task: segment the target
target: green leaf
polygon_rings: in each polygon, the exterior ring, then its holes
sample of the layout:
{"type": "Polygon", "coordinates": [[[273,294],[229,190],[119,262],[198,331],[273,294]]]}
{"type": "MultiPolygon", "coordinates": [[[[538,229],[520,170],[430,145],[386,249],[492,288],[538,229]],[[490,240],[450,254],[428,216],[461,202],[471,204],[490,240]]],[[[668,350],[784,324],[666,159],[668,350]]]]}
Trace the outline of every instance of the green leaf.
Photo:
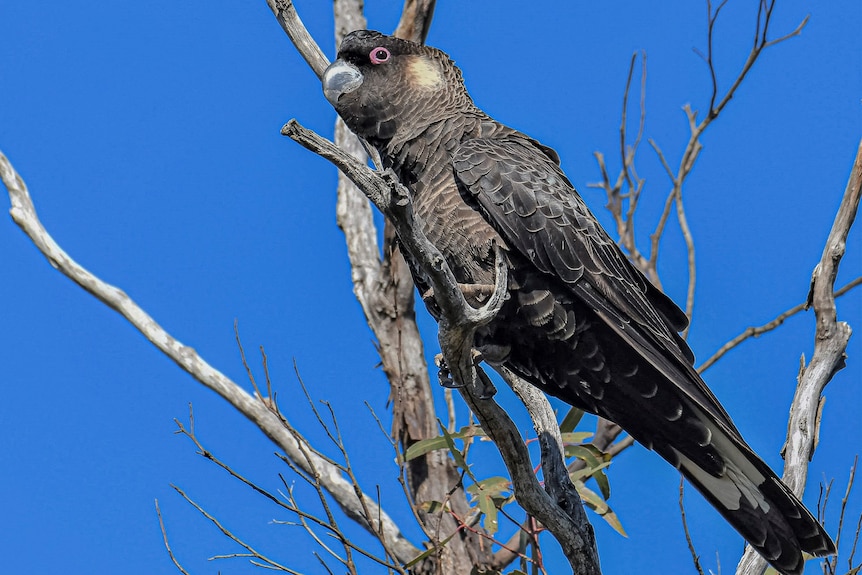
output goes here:
{"type": "MultiPolygon", "coordinates": [[[[593,472],[592,476],[595,480],[599,488],[603,498],[607,501],[610,497],[610,486],[608,478],[604,471],[601,469],[597,469],[593,472]]],[[[605,465],[610,464],[607,461],[605,465]]]]}
{"type": "Polygon", "coordinates": [[[428,557],[436,551],[436,547],[432,546],[427,549],[418,555],[413,559],[406,564],[404,568],[409,568],[417,564],[428,557]]]}
{"type": "Polygon", "coordinates": [[[483,493],[478,496],[478,507],[484,515],[483,524],[484,529],[491,535],[494,535],[497,531],[499,527],[498,520],[498,509],[493,497],[488,496],[483,493]]]}
{"type": "Polygon", "coordinates": [[[504,493],[511,492],[511,482],[508,478],[500,476],[494,476],[477,482],[467,487],[467,491],[472,495],[476,495],[482,492],[490,496],[499,496],[504,493]]]}
{"type": "Polygon", "coordinates": [[[566,457],[575,457],[584,461],[590,469],[598,469],[602,464],[607,462],[605,454],[589,443],[585,445],[565,445],[565,453],[566,457]]]}
{"type": "Polygon", "coordinates": [[[438,436],[438,437],[421,440],[411,445],[405,452],[405,460],[408,461],[414,459],[434,450],[447,448],[445,440],[442,436],[438,436]]]}
{"type": "Polygon", "coordinates": [[[499,527],[498,520],[498,512],[499,508],[511,501],[512,497],[503,497],[502,494],[511,492],[511,483],[506,477],[495,476],[477,482],[467,488],[467,491],[476,498],[478,508],[484,515],[483,526],[488,533],[492,535],[496,533],[499,527]]]}
{"type": "Polygon", "coordinates": [[[567,413],[559,426],[562,433],[567,433],[572,432],[580,421],[584,414],[584,411],[573,406],[567,413]]]}
{"type": "Polygon", "coordinates": [[[614,529],[623,536],[628,537],[619,519],[605,501],[597,494],[585,486],[582,481],[576,481],[575,486],[584,503],[600,516],[614,529]]]}
{"type": "Polygon", "coordinates": [[[421,502],[417,507],[417,509],[430,513],[436,513],[442,510],[449,510],[449,505],[439,501],[433,500],[421,502]]]}
{"type": "MultiPolygon", "coordinates": [[[[410,446],[405,453],[405,460],[408,461],[421,456],[429,452],[440,449],[446,449],[448,446],[445,436],[441,435],[439,436],[418,441],[410,446]]],[[[451,435],[453,438],[460,439],[471,437],[484,437],[485,433],[479,426],[474,425],[470,426],[466,426],[457,432],[451,435]]]]}
{"type": "Polygon", "coordinates": [[[577,472],[570,475],[574,481],[580,479],[585,480],[591,476],[595,479],[604,499],[610,498],[610,485],[606,474],[602,470],[608,466],[611,458],[592,444],[584,444],[582,445],[566,445],[565,450],[566,457],[575,457],[584,461],[586,465],[586,469],[577,472]]]}
{"type": "Polygon", "coordinates": [[[418,555],[406,564],[405,568],[409,569],[411,567],[417,564],[428,557],[437,552],[438,549],[446,545],[454,536],[460,532],[458,529],[451,534],[437,546],[432,546],[427,549],[418,555]]]}
{"type": "Polygon", "coordinates": [[[586,467],[578,470],[569,474],[572,481],[580,481],[584,482],[596,473],[610,466],[611,462],[605,462],[595,468],[586,467]]]}
{"type": "Polygon", "coordinates": [[[563,442],[567,445],[574,444],[581,444],[587,439],[593,436],[595,434],[592,432],[563,432],[562,437],[563,442]]]}
{"type": "Polygon", "coordinates": [[[612,463],[610,462],[605,462],[596,468],[592,468],[586,467],[578,470],[574,472],[570,473],[570,477],[573,482],[579,480],[584,482],[591,477],[594,473],[607,467],[612,463]]]}
{"type": "Polygon", "coordinates": [[[454,439],[455,439],[438,420],[438,422],[447,446],[457,466],[461,469],[475,482],[478,482],[467,464],[462,452],[455,446],[454,439]]]}

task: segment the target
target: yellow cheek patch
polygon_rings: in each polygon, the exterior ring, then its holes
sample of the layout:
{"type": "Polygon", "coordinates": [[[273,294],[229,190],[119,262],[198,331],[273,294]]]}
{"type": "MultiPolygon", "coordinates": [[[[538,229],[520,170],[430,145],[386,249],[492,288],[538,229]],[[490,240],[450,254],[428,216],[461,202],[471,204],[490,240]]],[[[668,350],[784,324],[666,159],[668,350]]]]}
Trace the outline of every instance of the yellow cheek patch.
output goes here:
{"type": "Polygon", "coordinates": [[[432,89],[437,87],[443,83],[443,78],[436,63],[422,56],[412,56],[408,62],[406,67],[409,80],[414,86],[425,89],[432,89]]]}

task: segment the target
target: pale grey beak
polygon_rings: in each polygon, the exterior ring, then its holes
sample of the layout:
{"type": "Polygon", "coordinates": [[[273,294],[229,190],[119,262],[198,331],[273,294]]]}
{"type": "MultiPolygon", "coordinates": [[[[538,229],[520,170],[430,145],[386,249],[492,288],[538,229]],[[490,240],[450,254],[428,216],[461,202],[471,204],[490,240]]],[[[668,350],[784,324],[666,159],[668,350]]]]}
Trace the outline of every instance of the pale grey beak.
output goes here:
{"type": "Polygon", "coordinates": [[[354,65],[339,59],[332,63],[324,72],[322,83],[324,94],[328,101],[335,106],[339,98],[342,94],[349,93],[358,88],[363,82],[363,75],[354,65]]]}

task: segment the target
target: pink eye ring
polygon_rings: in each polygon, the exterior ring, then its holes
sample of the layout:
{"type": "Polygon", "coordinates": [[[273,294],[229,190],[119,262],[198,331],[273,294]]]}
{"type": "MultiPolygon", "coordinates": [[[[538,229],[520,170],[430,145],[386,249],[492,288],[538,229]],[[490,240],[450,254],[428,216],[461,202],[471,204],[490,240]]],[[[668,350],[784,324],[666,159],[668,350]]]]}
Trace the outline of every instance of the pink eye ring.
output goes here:
{"type": "Polygon", "coordinates": [[[383,47],[377,47],[370,50],[369,57],[372,64],[380,64],[385,62],[389,60],[390,56],[389,50],[383,47]]]}

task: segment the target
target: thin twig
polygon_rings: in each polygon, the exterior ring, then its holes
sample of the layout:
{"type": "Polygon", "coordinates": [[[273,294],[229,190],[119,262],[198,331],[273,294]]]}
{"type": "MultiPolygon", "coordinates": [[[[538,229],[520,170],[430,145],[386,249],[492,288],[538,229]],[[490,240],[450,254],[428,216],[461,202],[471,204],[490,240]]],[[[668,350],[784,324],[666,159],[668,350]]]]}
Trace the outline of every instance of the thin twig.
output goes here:
{"type": "Polygon", "coordinates": [[[291,569],[263,555],[235,535],[225,527],[218,520],[190,498],[182,489],[172,483],[171,487],[176,491],[190,504],[212,523],[226,536],[240,545],[256,558],[268,564],[292,575],[303,575],[298,572],[291,569]]]}
{"type": "MultiPolygon", "coordinates": [[[[806,485],[809,465],[817,445],[822,405],[822,393],[837,372],[844,367],[846,349],[852,330],[846,322],[838,321],[834,293],[834,285],[840,262],[846,251],[846,240],[856,216],[862,192],[862,141],[860,141],[847,185],[820,259],[812,275],[808,303],[814,307],[815,317],[814,351],[810,363],[801,368],[788,420],[787,438],[781,452],[786,462],[781,479],[797,497],[801,497],[806,485]]],[[[766,562],[749,545],[737,568],[737,575],[758,573],[766,562]]]]}
{"type": "Polygon", "coordinates": [[[862,514],[860,514],[857,521],[854,538],[850,553],[848,559],[848,572],[851,572],[855,569],[859,572],[862,567],[862,563],[854,567],[853,562],[855,554],[860,538],[860,533],[862,533],[862,514]]]}
{"type": "MultiPolygon", "coordinates": [[[[0,176],[8,191],[12,206],[10,213],[13,219],[54,267],[95,297],[120,314],[152,344],[200,383],[219,394],[251,421],[289,457],[302,460],[298,441],[304,441],[300,436],[292,434],[284,420],[275,415],[267,404],[254,397],[209,364],[190,347],[184,345],[169,334],[122,290],[106,283],[78,264],[55,242],[40,221],[25,183],[6,157],[0,151],[0,176]]],[[[324,480],[327,489],[347,515],[355,516],[358,505],[346,479],[326,461],[313,457],[316,466],[326,467],[328,471],[324,480]]],[[[418,550],[403,536],[395,523],[385,513],[381,515],[386,526],[389,540],[396,542],[399,560],[406,561],[418,554],[418,550]]]]}
{"type": "Polygon", "coordinates": [[[455,407],[452,390],[451,388],[444,388],[444,400],[447,410],[447,429],[450,433],[454,433],[456,429],[456,416],[455,407]]]}
{"type": "Polygon", "coordinates": [[[682,191],[685,182],[691,172],[702,149],[701,137],[712,122],[717,118],[734,96],[737,90],[763,51],[767,48],[799,34],[807,22],[807,16],[793,32],[774,40],[767,40],[776,0],[761,0],[758,9],[753,46],[735,79],[722,97],[718,99],[718,82],[713,52],[713,33],[721,10],[727,2],[723,0],[713,12],[711,1],[707,2],[708,19],[707,34],[708,47],[706,61],[710,72],[712,88],[708,113],[698,123],[696,111],[686,104],[684,110],[689,123],[690,136],[677,169],[673,170],[656,142],[651,139],[650,143],[656,152],[671,181],[672,185],[657,225],[651,236],[651,249],[648,264],[648,277],[652,278],[657,275],[657,262],[660,245],[672,206],[676,206],[677,217],[686,243],[689,278],[686,302],[686,316],[692,318],[696,272],[694,242],[686,220],[682,202],[683,196],[682,191]]]}
{"type": "MultiPolygon", "coordinates": [[[[780,314],[774,319],[760,326],[750,326],[737,336],[727,342],[697,368],[698,372],[702,373],[712,366],[727,353],[745,341],[750,338],[755,338],[775,329],[784,323],[788,319],[806,309],[806,303],[801,303],[780,314]]],[[[837,299],[862,283],[862,275],[849,282],[839,289],[834,292],[834,297],[837,299]]]]}
{"type": "Polygon", "coordinates": [[[167,534],[166,529],[160,509],[158,499],[155,499],[155,506],[160,528],[162,534],[165,547],[171,560],[179,571],[184,575],[190,575],[179,562],[175,556],[170,546],[167,534]]]}
{"type": "MultiPolygon", "coordinates": [[[[838,526],[835,538],[835,544],[837,549],[840,545],[840,543],[843,532],[845,516],[850,495],[854,482],[858,461],[858,454],[854,459],[854,461],[850,471],[847,485],[844,496],[841,501],[841,506],[839,514],[838,526]]],[[[837,569],[838,555],[835,555],[832,559],[831,564],[834,572],[837,569]]]]}
{"type": "Polygon", "coordinates": [[[704,575],[704,572],[701,565],[700,566],[699,556],[696,551],[692,540],[687,521],[684,502],[684,492],[685,482],[683,477],[681,475],[679,485],[679,494],[678,503],[684,532],[688,548],[690,553],[696,570],[699,575],[704,575]]]}
{"type": "Polygon", "coordinates": [[[322,76],[329,62],[323,52],[308,32],[297,13],[292,0],[266,0],[268,4],[279,23],[301,55],[319,79],[322,76]]]}
{"type": "MultiPolygon", "coordinates": [[[[288,496],[288,502],[284,501],[239,473],[204,447],[194,432],[193,419],[193,413],[190,405],[190,417],[191,423],[188,430],[178,420],[174,420],[178,427],[178,432],[188,437],[195,445],[200,455],[212,462],[232,476],[258,493],[285,510],[297,515],[303,524],[307,521],[311,521],[327,530],[344,544],[368,558],[388,567],[388,563],[359,547],[346,538],[337,527],[332,525],[308,512],[302,510],[292,496],[288,496]]],[[[291,467],[298,475],[311,484],[315,481],[306,475],[304,471],[297,467],[291,467]]],[[[276,454],[283,460],[290,461],[282,455],[276,454]]],[[[286,484],[282,476],[282,482],[286,484]]],[[[289,495],[291,490],[287,488],[289,495]]]]}

